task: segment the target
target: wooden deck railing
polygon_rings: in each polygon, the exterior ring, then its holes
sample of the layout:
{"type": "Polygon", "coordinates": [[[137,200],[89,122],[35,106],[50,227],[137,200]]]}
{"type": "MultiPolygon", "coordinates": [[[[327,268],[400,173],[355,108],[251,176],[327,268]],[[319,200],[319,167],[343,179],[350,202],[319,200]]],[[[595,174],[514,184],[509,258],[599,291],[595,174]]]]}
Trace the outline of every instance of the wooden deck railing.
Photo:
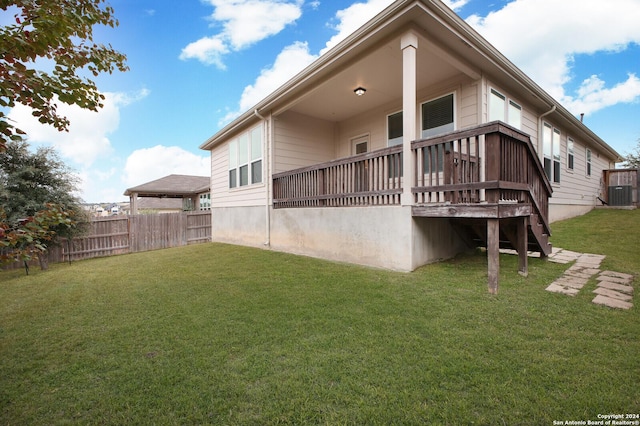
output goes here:
{"type": "MultiPolygon", "coordinates": [[[[548,232],[548,199],[551,195],[552,189],[530,140],[529,136],[501,122],[493,122],[481,126],[433,138],[412,142],[412,149],[416,167],[414,171],[415,185],[412,189],[415,205],[423,205],[449,203],[454,204],[494,203],[530,203],[548,232]]],[[[399,204],[402,191],[402,146],[394,146],[389,148],[276,174],[273,178],[273,208],[374,205],[388,205],[399,204]]]]}
{"type": "Polygon", "coordinates": [[[413,142],[412,147],[416,160],[416,186],[412,188],[415,204],[449,203],[453,204],[492,203],[529,203],[539,217],[546,232],[550,234],[548,218],[548,200],[552,193],[552,189],[528,135],[500,122],[492,122],[478,127],[433,138],[413,142]]]}
{"type": "Polygon", "coordinates": [[[402,168],[402,145],[384,149],[281,173],[275,174],[273,178],[273,208],[372,205],[391,205],[400,203],[402,168]]]}

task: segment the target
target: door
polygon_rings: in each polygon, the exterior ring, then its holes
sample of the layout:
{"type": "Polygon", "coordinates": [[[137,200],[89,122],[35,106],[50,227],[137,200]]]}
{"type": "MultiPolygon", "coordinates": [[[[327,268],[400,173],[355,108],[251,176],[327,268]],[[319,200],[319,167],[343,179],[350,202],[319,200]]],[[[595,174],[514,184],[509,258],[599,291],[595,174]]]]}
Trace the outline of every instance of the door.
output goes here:
{"type": "MultiPolygon", "coordinates": [[[[366,159],[355,163],[353,170],[353,179],[355,192],[365,192],[369,190],[368,185],[369,181],[368,176],[368,163],[366,159]]],[[[365,136],[360,136],[351,140],[352,152],[355,155],[363,154],[368,152],[369,144],[369,135],[363,135],[365,136]]]]}
{"type": "Polygon", "coordinates": [[[360,136],[356,138],[351,139],[352,153],[354,155],[356,155],[368,152],[369,139],[369,135],[363,135],[365,136],[360,136]]]}

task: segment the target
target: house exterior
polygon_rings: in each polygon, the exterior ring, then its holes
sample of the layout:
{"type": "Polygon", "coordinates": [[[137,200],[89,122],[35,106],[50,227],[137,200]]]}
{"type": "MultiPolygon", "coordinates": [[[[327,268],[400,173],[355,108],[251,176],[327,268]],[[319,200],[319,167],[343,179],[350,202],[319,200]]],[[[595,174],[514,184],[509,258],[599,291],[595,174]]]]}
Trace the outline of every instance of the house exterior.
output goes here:
{"type": "Polygon", "coordinates": [[[548,253],[549,222],[585,213],[594,207],[601,190],[602,170],[613,168],[620,155],[584,125],[439,0],[398,0],[270,95],[203,143],[200,148],[211,151],[211,203],[214,241],[271,248],[294,253],[409,272],[426,263],[454,256],[479,240],[490,248],[490,275],[496,275],[495,261],[501,240],[508,240],[521,252],[521,272],[526,272],[526,248],[548,253]]]}
{"type": "Polygon", "coordinates": [[[206,210],[210,210],[210,177],[173,174],[127,189],[123,194],[130,197],[130,214],[135,215],[141,211],[172,212],[206,210]]]}

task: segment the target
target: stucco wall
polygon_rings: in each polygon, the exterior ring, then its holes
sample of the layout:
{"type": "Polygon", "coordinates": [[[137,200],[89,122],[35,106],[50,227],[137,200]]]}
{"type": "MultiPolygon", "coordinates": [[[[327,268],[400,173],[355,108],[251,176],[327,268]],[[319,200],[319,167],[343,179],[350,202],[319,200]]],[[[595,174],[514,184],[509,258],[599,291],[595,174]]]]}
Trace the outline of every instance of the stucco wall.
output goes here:
{"type": "Polygon", "coordinates": [[[411,255],[411,220],[410,209],[397,206],[379,206],[373,207],[281,209],[272,210],[271,246],[273,249],[327,259],[409,272],[412,268],[411,255]]]}
{"type": "Polygon", "coordinates": [[[449,220],[444,218],[414,218],[413,223],[414,228],[413,235],[413,261],[412,270],[426,264],[451,258],[460,253],[469,249],[457,233],[450,224],[449,220]]]}
{"type": "Polygon", "coordinates": [[[392,206],[378,206],[376,207],[281,209],[272,211],[271,248],[278,250],[332,260],[402,271],[412,271],[419,266],[455,256],[466,248],[446,219],[412,219],[410,207],[392,206]]]}
{"type": "Polygon", "coordinates": [[[212,241],[251,246],[260,247],[264,246],[267,238],[266,229],[266,210],[264,206],[254,206],[252,207],[232,207],[212,208],[212,241]]]}

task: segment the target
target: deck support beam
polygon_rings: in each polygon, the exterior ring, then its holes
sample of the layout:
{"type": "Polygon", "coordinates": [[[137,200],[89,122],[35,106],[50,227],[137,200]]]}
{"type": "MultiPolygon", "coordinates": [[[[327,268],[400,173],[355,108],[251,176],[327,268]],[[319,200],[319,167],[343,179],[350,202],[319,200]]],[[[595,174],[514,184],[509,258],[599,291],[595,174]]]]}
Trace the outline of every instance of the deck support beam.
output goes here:
{"type": "Polygon", "coordinates": [[[488,268],[488,291],[492,294],[497,294],[498,290],[499,266],[499,219],[487,219],[487,246],[488,268]]]}
{"type": "Polygon", "coordinates": [[[528,276],[528,222],[529,216],[523,217],[517,219],[517,228],[516,232],[517,234],[516,249],[518,253],[519,259],[519,268],[518,270],[519,274],[525,277],[528,276]]]}

